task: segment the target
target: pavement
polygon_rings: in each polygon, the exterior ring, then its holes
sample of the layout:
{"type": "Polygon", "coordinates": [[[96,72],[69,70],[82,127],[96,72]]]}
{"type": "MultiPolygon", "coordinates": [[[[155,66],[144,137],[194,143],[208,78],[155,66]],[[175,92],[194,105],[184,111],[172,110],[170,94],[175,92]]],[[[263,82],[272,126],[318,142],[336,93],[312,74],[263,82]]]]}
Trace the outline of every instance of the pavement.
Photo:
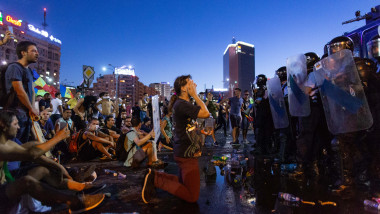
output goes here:
{"type": "MultiPolygon", "coordinates": [[[[213,146],[211,137],[206,138],[206,144],[199,160],[201,179],[200,196],[197,203],[188,203],[162,190],[158,190],[156,196],[150,204],[144,204],[141,198],[142,181],[146,167],[136,170],[125,167],[115,160],[106,162],[97,160],[85,163],[69,163],[69,167],[80,167],[95,163],[98,176],[94,184],[108,184],[102,192],[112,194],[104,200],[100,206],[87,213],[161,213],[190,214],[207,213],[213,214],[254,213],[335,213],[364,213],[377,211],[363,210],[363,200],[368,197],[365,191],[357,193],[353,200],[342,200],[331,195],[327,186],[322,179],[315,180],[295,181],[277,173],[271,157],[250,156],[251,145],[231,146],[232,138],[229,134],[226,138],[220,130],[216,135],[217,141],[221,144],[217,147],[213,146]],[[210,165],[213,156],[239,157],[243,166],[230,170],[231,162],[227,162],[227,167],[210,165]],[[291,203],[278,199],[278,192],[284,192],[293,194],[303,199],[304,203],[291,203]],[[125,174],[125,179],[105,173],[103,169],[110,169],[125,174]],[[238,174],[245,174],[246,170],[240,171],[244,169],[251,170],[252,176],[241,182],[238,174]],[[322,206],[318,201],[335,203],[328,203],[322,206]],[[216,175],[212,173],[216,171],[216,175]]],[[[178,168],[173,159],[173,153],[169,151],[158,152],[158,157],[169,164],[162,171],[173,174],[177,174],[178,168]]],[[[249,131],[248,139],[252,144],[254,140],[253,131],[249,131]]],[[[49,213],[67,213],[67,210],[55,209],[49,213]]]]}

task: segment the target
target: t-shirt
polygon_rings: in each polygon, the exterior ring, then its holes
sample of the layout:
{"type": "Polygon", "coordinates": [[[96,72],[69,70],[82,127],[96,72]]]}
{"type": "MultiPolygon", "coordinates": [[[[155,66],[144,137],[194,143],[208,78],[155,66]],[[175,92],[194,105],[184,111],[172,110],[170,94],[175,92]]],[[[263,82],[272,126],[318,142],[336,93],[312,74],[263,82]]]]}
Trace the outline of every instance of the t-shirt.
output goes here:
{"type": "Polygon", "coordinates": [[[58,111],[58,106],[62,106],[62,100],[58,98],[56,98],[51,101],[52,109],[53,109],[52,114],[60,114],[59,109],[58,111]]]}
{"type": "Polygon", "coordinates": [[[132,127],[130,132],[127,133],[128,141],[127,140],[128,149],[127,151],[131,150],[130,151],[128,154],[126,161],[124,162],[124,166],[128,166],[127,167],[131,166],[133,160],[133,156],[139,148],[137,145],[132,148],[132,147],[134,143],[134,139],[137,137],[138,137],[136,130],[134,127],[132,127]]]}
{"type": "Polygon", "coordinates": [[[190,139],[186,133],[186,129],[187,125],[191,123],[191,121],[196,119],[200,110],[200,106],[196,106],[189,102],[185,100],[178,98],[173,107],[173,124],[174,128],[173,132],[174,136],[174,143],[173,147],[174,151],[174,155],[177,157],[185,157],[185,151],[190,147],[191,143],[190,139]]]}
{"type": "Polygon", "coordinates": [[[54,131],[54,126],[52,120],[49,118],[46,122],[44,126],[43,127],[40,121],[38,121],[38,122],[41,128],[42,129],[46,131],[42,133],[44,133],[44,137],[46,137],[48,133],[50,133],[53,129],[54,131]]]}
{"type": "Polygon", "coordinates": [[[217,108],[213,101],[209,101],[208,106],[207,104],[207,108],[210,113],[214,119],[218,116],[216,116],[217,108]]]}
{"type": "MultiPolygon", "coordinates": [[[[104,133],[109,135],[109,129],[109,128],[105,126],[100,129],[100,131],[104,133]]],[[[114,131],[118,134],[122,133],[120,132],[122,131],[114,126],[113,125],[110,129],[110,130],[114,131]]]]}
{"type": "Polygon", "coordinates": [[[44,106],[45,108],[46,109],[50,107],[50,101],[46,101],[45,99],[41,99],[39,102],[39,106],[41,107],[44,106]]]}
{"type": "Polygon", "coordinates": [[[65,125],[65,127],[67,123],[68,124],[68,128],[71,129],[73,122],[70,117],[68,120],[64,120],[61,116],[61,118],[57,119],[55,125],[59,125],[58,130],[60,130],[64,128],[64,127],[61,126],[65,125]]]}
{"type": "MultiPolygon", "coordinates": [[[[8,66],[8,67],[5,73],[5,85],[7,93],[10,93],[10,91],[12,87],[12,82],[15,81],[21,81],[24,89],[27,95],[30,102],[31,104],[33,99],[34,94],[33,83],[33,76],[32,72],[30,68],[26,68],[20,65],[20,64],[13,63],[8,66]]],[[[15,96],[14,101],[10,104],[9,108],[20,108],[26,110],[26,107],[21,103],[17,97],[18,96],[15,96]]]]}
{"type": "Polygon", "coordinates": [[[240,116],[241,114],[241,108],[243,103],[243,99],[241,98],[239,98],[235,96],[236,97],[229,98],[229,104],[231,109],[230,110],[230,114],[233,115],[240,116]]]}
{"type": "Polygon", "coordinates": [[[70,99],[67,103],[68,104],[70,109],[73,109],[76,105],[78,101],[76,98],[74,98],[70,99]]]}

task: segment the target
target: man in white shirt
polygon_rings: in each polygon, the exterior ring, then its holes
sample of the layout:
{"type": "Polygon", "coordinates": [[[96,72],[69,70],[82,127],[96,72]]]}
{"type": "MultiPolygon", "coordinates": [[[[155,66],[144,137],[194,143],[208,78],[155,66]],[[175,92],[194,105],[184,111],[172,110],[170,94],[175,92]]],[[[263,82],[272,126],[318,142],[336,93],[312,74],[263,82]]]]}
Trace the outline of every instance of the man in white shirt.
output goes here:
{"type": "Polygon", "coordinates": [[[59,92],[58,91],[55,95],[55,100],[54,98],[51,102],[52,108],[52,112],[51,119],[53,123],[54,125],[56,121],[56,120],[60,118],[62,115],[63,110],[62,107],[61,93],[59,92]]]}
{"type": "Polygon", "coordinates": [[[38,112],[39,113],[40,113],[39,108],[39,102],[42,98],[42,96],[41,95],[37,95],[36,97],[34,106],[38,112]]]}

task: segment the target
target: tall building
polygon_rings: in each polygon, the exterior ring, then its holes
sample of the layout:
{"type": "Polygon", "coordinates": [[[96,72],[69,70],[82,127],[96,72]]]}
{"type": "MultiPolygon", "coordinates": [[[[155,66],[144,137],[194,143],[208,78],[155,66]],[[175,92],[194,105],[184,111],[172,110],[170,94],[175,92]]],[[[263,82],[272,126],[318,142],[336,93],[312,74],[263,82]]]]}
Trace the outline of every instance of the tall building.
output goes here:
{"type": "Polygon", "coordinates": [[[251,88],[251,84],[255,78],[255,54],[254,45],[240,41],[235,43],[233,39],[233,44],[229,44],[226,49],[224,53],[223,60],[223,76],[224,88],[229,90],[229,95],[232,96],[232,92],[234,88],[239,88],[243,90],[248,90],[251,88]]]}
{"type": "Polygon", "coordinates": [[[94,95],[98,95],[102,92],[108,92],[111,98],[116,97],[116,78],[118,78],[118,98],[126,98],[126,100],[129,105],[133,105],[134,103],[139,101],[143,96],[146,92],[149,96],[158,94],[158,92],[153,88],[147,86],[140,82],[138,77],[133,74],[121,74],[117,75],[111,74],[106,75],[96,78],[96,83],[93,83],[92,94],[94,95]]]}
{"type": "Polygon", "coordinates": [[[167,99],[169,100],[171,95],[171,91],[170,84],[169,82],[163,82],[159,83],[152,83],[148,86],[154,88],[159,94],[162,99],[166,98],[167,99]]]}
{"type": "Polygon", "coordinates": [[[16,46],[19,41],[31,41],[37,44],[37,48],[39,53],[39,57],[38,62],[30,65],[30,68],[35,69],[40,76],[44,79],[47,84],[52,85],[58,88],[59,83],[60,71],[61,43],[62,42],[50,33],[38,26],[28,22],[23,19],[12,14],[8,14],[0,10],[0,39],[3,39],[7,30],[12,29],[15,36],[15,39],[0,47],[0,59],[1,65],[19,60],[16,53],[16,46]]]}

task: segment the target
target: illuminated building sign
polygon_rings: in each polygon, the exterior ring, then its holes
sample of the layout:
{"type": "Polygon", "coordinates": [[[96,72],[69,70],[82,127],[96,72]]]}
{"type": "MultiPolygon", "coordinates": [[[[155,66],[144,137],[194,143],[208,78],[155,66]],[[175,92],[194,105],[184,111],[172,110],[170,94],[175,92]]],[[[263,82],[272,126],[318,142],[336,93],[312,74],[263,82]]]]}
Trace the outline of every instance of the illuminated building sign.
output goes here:
{"type": "Polygon", "coordinates": [[[3,16],[1,10],[0,13],[0,25],[3,25],[3,16]]]}
{"type": "Polygon", "coordinates": [[[14,25],[21,27],[22,23],[22,20],[14,20],[11,16],[7,15],[9,16],[6,16],[6,20],[14,25]]]}
{"type": "Polygon", "coordinates": [[[115,68],[115,73],[121,75],[130,75],[135,76],[134,68],[129,68],[129,67],[124,65],[124,66],[117,68],[115,68]]]}
{"type": "Polygon", "coordinates": [[[41,30],[37,28],[30,24],[28,24],[28,29],[32,31],[45,37],[48,37],[49,36],[48,32],[47,32],[43,30],[41,30]]]}
{"type": "Polygon", "coordinates": [[[49,36],[49,33],[43,30],[41,30],[33,25],[29,24],[28,23],[28,28],[29,30],[34,32],[40,35],[50,39],[52,42],[56,42],[57,43],[62,44],[60,40],[56,38],[52,35],[49,36]]]}

